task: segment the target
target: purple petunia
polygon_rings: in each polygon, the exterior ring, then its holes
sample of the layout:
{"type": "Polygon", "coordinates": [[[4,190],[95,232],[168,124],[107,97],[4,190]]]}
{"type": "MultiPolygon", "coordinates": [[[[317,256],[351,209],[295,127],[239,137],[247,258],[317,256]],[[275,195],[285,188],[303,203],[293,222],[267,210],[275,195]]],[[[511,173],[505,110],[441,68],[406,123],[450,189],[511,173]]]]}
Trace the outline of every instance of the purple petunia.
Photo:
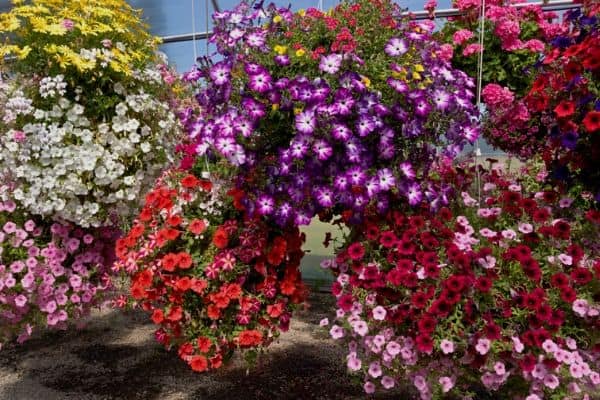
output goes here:
{"type": "Polygon", "coordinates": [[[385,53],[390,56],[395,57],[404,54],[408,51],[408,47],[404,39],[397,38],[391,38],[387,43],[384,48],[385,53]]]}
{"type": "Polygon", "coordinates": [[[272,78],[268,73],[264,72],[253,75],[250,75],[249,81],[248,85],[250,89],[259,93],[263,93],[269,91],[271,88],[271,84],[272,78]]]}
{"type": "Polygon", "coordinates": [[[322,56],[320,61],[319,68],[322,71],[326,73],[333,74],[337,73],[339,71],[342,61],[342,56],[334,53],[326,56],[322,56]]]}
{"type": "Polygon", "coordinates": [[[228,82],[230,78],[231,67],[224,62],[219,62],[212,67],[209,74],[211,78],[215,85],[221,86],[228,82]]]}
{"type": "Polygon", "coordinates": [[[295,125],[297,130],[302,133],[307,134],[312,134],[316,126],[316,119],[313,111],[307,110],[300,113],[296,116],[296,120],[295,125]]]}

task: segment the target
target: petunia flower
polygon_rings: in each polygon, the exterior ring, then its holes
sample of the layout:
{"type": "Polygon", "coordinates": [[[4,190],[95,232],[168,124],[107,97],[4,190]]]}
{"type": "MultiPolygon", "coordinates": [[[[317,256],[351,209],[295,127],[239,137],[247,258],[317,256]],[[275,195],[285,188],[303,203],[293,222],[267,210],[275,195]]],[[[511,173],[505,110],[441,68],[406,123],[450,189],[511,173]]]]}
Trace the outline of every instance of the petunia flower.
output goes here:
{"type": "Polygon", "coordinates": [[[396,57],[406,53],[408,51],[408,47],[406,41],[400,38],[392,38],[385,44],[384,50],[386,54],[392,57],[396,57]]]}
{"type": "Polygon", "coordinates": [[[319,69],[325,73],[334,74],[338,72],[340,68],[342,60],[342,55],[333,53],[335,54],[330,54],[326,56],[322,56],[320,62],[319,69]]]}

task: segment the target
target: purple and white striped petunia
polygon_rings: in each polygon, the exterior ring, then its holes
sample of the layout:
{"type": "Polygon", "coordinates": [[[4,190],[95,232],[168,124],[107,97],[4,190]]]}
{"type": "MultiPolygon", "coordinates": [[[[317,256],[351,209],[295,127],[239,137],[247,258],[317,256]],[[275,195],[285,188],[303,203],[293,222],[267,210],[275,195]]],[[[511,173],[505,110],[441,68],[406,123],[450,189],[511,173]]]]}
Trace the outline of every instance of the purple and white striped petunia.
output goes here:
{"type": "Polygon", "coordinates": [[[404,39],[396,38],[391,38],[385,46],[384,50],[387,55],[394,57],[404,54],[408,51],[408,47],[404,39]]]}
{"type": "Polygon", "coordinates": [[[325,73],[334,74],[338,72],[340,68],[342,60],[342,55],[333,53],[335,54],[330,54],[326,56],[322,56],[320,62],[319,69],[325,73]]]}
{"type": "Polygon", "coordinates": [[[219,62],[214,65],[210,70],[209,74],[211,78],[215,85],[221,86],[228,82],[230,78],[231,67],[224,62],[219,62]]]}
{"type": "Polygon", "coordinates": [[[311,134],[314,132],[316,125],[316,118],[312,110],[306,110],[296,115],[296,119],[295,125],[297,130],[302,133],[307,134],[311,134]]]}

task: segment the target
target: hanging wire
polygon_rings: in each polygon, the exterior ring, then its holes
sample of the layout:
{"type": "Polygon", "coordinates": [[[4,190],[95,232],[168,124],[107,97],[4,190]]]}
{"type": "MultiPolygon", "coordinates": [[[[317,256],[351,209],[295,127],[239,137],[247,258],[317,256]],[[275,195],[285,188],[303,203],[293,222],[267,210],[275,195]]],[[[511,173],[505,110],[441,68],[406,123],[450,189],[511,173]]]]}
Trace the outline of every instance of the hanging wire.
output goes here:
{"type": "MultiPolygon", "coordinates": [[[[481,5],[479,19],[479,39],[480,51],[478,55],[477,78],[477,82],[476,105],[478,109],[480,122],[481,122],[483,111],[481,100],[483,73],[484,38],[485,30],[485,13],[486,5],[485,0],[481,0],[481,5]]],[[[475,143],[476,165],[475,164],[476,171],[478,195],[478,202],[481,203],[481,180],[479,164],[479,158],[481,155],[480,140],[478,135],[475,143]]]]}
{"type": "Polygon", "coordinates": [[[194,62],[196,62],[197,58],[196,37],[195,15],[195,0],[191,0],[191,4],[192,24],[192,38],[193,48],[194,62]]]}
{"type": "MultiPolygon", "coordinates": [[[[205,32],[209,33],[209,0],[205,0],[205,32]]],[[[207,154],[205,151],[204,158],[207,173],[210,174],[210,167],[207,154]]],[[[205,56],[208,60],[209,52],[209,42],[208,37],[204,39],[206,44],[206,52],[205,56]]],[[[196,0],[191,0],[194,1],[196,0]]],[[[212,3],[215,4],[217,3],[212,3]]]]}

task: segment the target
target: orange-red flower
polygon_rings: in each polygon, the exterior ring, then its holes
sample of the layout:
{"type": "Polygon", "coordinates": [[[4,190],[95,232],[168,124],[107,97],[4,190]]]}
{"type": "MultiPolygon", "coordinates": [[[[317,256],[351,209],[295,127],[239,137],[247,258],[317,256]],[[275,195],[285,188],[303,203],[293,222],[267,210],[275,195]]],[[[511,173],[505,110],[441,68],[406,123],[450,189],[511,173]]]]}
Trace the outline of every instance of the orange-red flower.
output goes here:
{"type": "Polygon", "coordinates": [[[226,231],[223,227],[218,227],[213,236],[213,243],[217,248],[222,249],[226,247],[227,247],[229,239],[228,235],[226,231]]]}
{"type": "Polygon", "coordinates": [[[167,223],[172,226],[175,227],[180,225],[181,224],[183,220],[181,216],[179,215],[172,215],[167,219],[167,223]]]}
{"type": "Polygon", "coordinates": [[[188,175],[182,179],[181,182],[182,186],[186,188],[191,189],[196,187],[199,185],[199,181],[195,176],[191,175],[188,175]]]}
{"type": "Polygon", "coordinates": [[[569,117],[574,114],[575,110],[575,105],[573,102],[569,101],[562,101],[555,107],[554,111],[559,118],[565,118],[569,117]]]}
{"type": "Polygon", "coordinates": [[[181,252],[177,254],[179,268],[184,269],[189,269],[192,265],[193,261],[192,258],[189,253],[185,252],[181,252]]]}
{"type": "Polygon", "coordinates": [[[167,316],[167,319],[171,321],[180,321],[183,315],[183,310],[181,306],[175,306],[173,307],[172,307],[167,316]]]}
{"type": "Polygon", "coordinates": [[[164,315],[163,310],[159,309],[155,309],[151,317],[152,321],[156,324],[160,324],[164,319],[164,315]]]}
{"type": "Polygon", "coordinates": [[[216,305],[212,304],[210,304],[207,308],[207,314],[210,319],[215,320],[219,319],[220,317],[220,310],[216,305]]]}
{"type": "Polygon", "coordinates": [[[239,345],[243,347],[250,347],[259,345],[262,342],[263,336],[262,332],[255,330],[246,330],[239,333],[238,339],[239,345]]]}
{"type": "Polygon", "coordinates": [[[212,345],[212,341],[208,338],[203,336],[199,337],[198,336],[197,342],[198,348],[200,352],[204,353],[208,353],[212,345]]]}
{"type": "Polygon", "coordinates": [[[192,283],[191,290],[199,294],[202,294],[204,290],[205,290],[207,286],[207,282],[205,280],[193,278],[192,283]]]}
{"type": "Polygon", "coordinates": [[[197,372],[203,372],[207,370],[208,368],[208,363],[207,358],[201,355],[196,355],[198,356],[193,356],[190,361],[189,364],[192,369],[197,372]]]}
{"type": "Polygon", "coordinates": [[[161,260],[161,264],[162,268],[166,271],[172,272],[176,270],[175,269],[179,261],[179,257],[177,254],[171,253],[166,254],[161,260]]]}
{"type": "Polygon", "coordinates": [[[203,220],[197,219],[193,219],[195,220],[191,221],[188,227],[188,230],[192,233],[196,235],[200,235],[202,233],[206,230],[206,224],[203,220]]]}
{"type": "Polygon", "coordinates": [[[177,289],[183,292],[189,290],[192,286],[192,281],[189,277],[185,276],[185,277],[180,278],[177,280],[175,285],[177,289]]]}

